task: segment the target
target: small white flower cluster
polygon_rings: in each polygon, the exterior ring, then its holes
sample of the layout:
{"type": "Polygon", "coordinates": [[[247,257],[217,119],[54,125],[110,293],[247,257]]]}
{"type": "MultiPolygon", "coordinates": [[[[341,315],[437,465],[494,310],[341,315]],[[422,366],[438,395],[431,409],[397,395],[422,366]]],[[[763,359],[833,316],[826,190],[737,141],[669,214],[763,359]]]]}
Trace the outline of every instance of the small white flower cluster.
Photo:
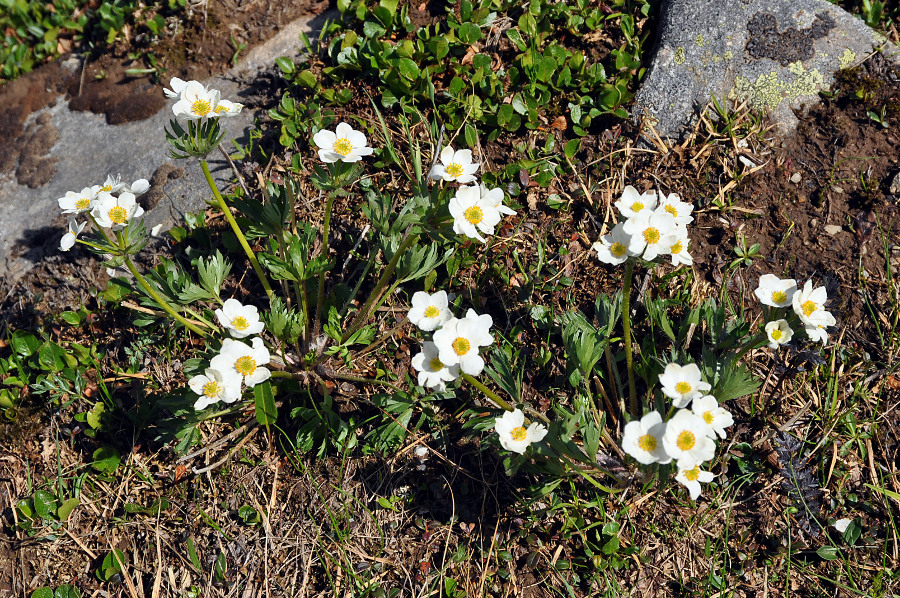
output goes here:
{"type": "MultiPolygon", "coordinates": [[[[202,410],[215,402],[233,403],[241,397],[242,385],[252,387],[269,379],[272,373],[264,366],[270,362],[271,357],[261,338],[257,336],[252,339],[250,345],[232,338],[225,339],[218,355],[212,358],[209,367],[205,369],[204,374],[194,376],[188,381],[188,385],[199,397],[194,406],[195,410],[202,410]]],[[[232,337],[242,339],[252,335],[260,334],[264,329],[264,323],[260,320],[257,308],[251,305],[244,306],[234,298],[225,301],[221,309],[215,310],[215,315],[222,326],[226,328],[232,337]]]]}
{"type": "Polygon", "coordinates": [[[673,193],[666,196],[662,192],[650,191],[641,194],[631,185],[625,187],[622,196],[615,204],[625,221],[617,223],[610,233],[603,237],[592,246],[601,261],[615,265],[623,264],[629,257],[641,257],[649,262],[661,255],[670,255],[673,265],[690,265],[694,262],[688,251],[689,240],[686,225],[693,221],[693,205],[682,201],[679,195],[673,193]]]}
{"type": "MultiPolygon", "coordinates": [[[[823,308],[828,299],[826,288],[822,286],[814,288],[811,280],[807,280],[802,290],[799,289],[795,279],[783,279],[771,274],[765,274],[760,279],[759,284],[754,293],[762,304],[779,309],[791,306],[810,340],[826,343],[828,335],[826,328],[836,325],[836,320],[832,314],[823,308]]],[[[785,318],[767,322],[765,329],[769,343],[769,347],[775,349],[789,342],[793,337],[794,332],[785,318]]]]}
{"type": "MultiPolygon", "coordinates": [[[[143,216],[144,209],[136,203],[136,197],[149,189],[149,182],[145,179],[139,179],[129,185],[120,181],[120,177],[109,175],[103,184],[84,188],[79,192],[70,191],[57,200],[63,214],[78,214],[89,212],[99,226],[119,230],[125,228],[131,219],[143,216]]],[[[86,222],[80,223],[73,217],[69,222],[68,230],[61,239],[59,249],[68,252],[74,245],[78,236],[84,229],[86,222]]]]}
{"type": "Polygon", "coordinates": [[[450,145],[441,150],[440,159],[428,174],[430,178],[446,182],[455,182],[461,184],[449,202],[449,211],[454,220],[453,225],[454,232],[485,243],[484,235],[493,235],[502,215],[516,215],[515,211],[503,204],[504,193],[501,188],[488,189],[483,183],[477,185],[475,174],[479,168],[479,163],[473,163],[471,150],[454,150],[450,145]]]}
{"type": "Polygon", "coordinates": [[[733,416],[719,404],[714,396],[706,394],[712,387],[702,380],[701,373],[697,364],[679,365],[671,362],[659,377],[663,393],[673,401],[673,405],[677,410],[666,423],[659,412],[653,411],[625,426],[622,442],[622,449],[641,464],[668,464],[674,460],[678,468],[676,480],[687,488],[692,499],[696,500],[701,491],[700,483],[707,483],[715,477],[712,473],[699,469],[703,463],[712,459],[715,453],[715,437],[726,438],[725,429],[733,424],[733,416]]]}
{"type": "Polygon", "coordinates": [[[409,320],[423,331],[433,333],[433,341],[425,341],[421,352],[412,358],[412,365],[418,372],[418,381],[421,386],[434,389],[440,392],[446,390],[446,383],[458,379],[460,372],[474,376],[479,376],[485,365],[484,359],[479,355],[479,348],[493,344],[493,338],[489,331],[493,323],[490,315],[478,315],[471,307],[463,319],[455,318],[449,308],[447,293],[443,290],[432,294],[421,291],[415,293],[412,298],[412,306],[408,314],[409,320]]]}
{"type": "Polygon", "coordinates": [[[164,89],[165,95],[170,98],[177,98],[177,102],[172,107],[175,117],[180,120],[199,120],[204,118],[231,117],[240,113],[243,108],[242,104],[221,99],[221,94],[218,90],[210,89],[197,81],[185,81],[174,76],[170,81],[171,89],[164,89]]]}

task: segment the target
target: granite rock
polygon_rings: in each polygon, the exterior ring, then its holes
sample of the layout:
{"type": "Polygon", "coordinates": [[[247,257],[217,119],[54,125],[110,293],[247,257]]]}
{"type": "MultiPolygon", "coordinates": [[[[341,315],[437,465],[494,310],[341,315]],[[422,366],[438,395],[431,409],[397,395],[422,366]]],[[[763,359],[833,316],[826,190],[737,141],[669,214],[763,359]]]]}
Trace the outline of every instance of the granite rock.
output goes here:
{"type": "MultiPolygon", "coordinates": [[[[159,225],[165,230],[181,222],[185,212],[202,210],[212,195],[196,159],[172,160],[167,156],[168,146],[163,132],[172,117],[171,100],[156,114],[144,120],[115,125],[108,124],[103,114],[69,110],[64,97],[54,104],[31,114],[26,122],[26,132],[35,131],[30,137],[40,137],[42,160],[53,162],[54,169],[41,168],[36,162],[33,188],[19,183],[15,174],[0,171],[0,291],[7,288],[50,252],[56,252],[59,238],[66,232],[67,216],[61,216],[56,200],[67,192],[102,183],[108,174],[119,175],[127,184],[142,177],[154,183],[148,192],[138,199],[146,210],[144,218],[148,230],[159,225]]],[[[302,18],[286,25],[265,43],[254,48],[234,67],[222,75],[203,82],[210,87],[220,90],[223,98],[243,102],[247,87],[261,70],[271,69],[279,56],[297,57],[301,52],[300,31],[312,37],[325,21],[337,17],[337,11],[333,9],[317,16],[302,18]]],[[[256,115],[252,109],[246,109],[238,115],[221,121],[226,131],[226,148],[231,148],[230,137],[245,144],[256,115]]],[[[220,189],[228,187],[234,176],[227,162],[218,152],[209,155],[210,168],[220,189]]]]}
{"type": "Polygon", "coordinates": [[[817,101],[819,92],[831,87],[836,71],[858,64],[873,52],[880,50],[895,62],[900,52],[858,18],[824,0],[667,0],[662,3],[654,56],[646,78],[637,94],[633,115],[636,120],[652,119],[658,135],[671,139],[680,138],[696,124],[699,113],[715,98],[721,105],[724,99],[729,107],[745,102],[754,110],[771,114],[781,132],[786,134],[795,128],[797,120],[793,110],[817,101]]]}

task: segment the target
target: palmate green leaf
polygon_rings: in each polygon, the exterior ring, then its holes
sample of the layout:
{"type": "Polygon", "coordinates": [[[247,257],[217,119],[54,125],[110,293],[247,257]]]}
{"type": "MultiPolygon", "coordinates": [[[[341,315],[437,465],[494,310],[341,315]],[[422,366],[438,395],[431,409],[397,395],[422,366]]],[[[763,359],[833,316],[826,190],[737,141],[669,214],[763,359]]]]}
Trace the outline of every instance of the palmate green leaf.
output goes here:
{"type": "Polygon", "coordinates": [[[426,246],[420,245],[414,245],[399,259],[395,273],[397,280],[403,283],[422,278],[448,260],[454,252],[453,247],[442,252],[440,244],[432,243],[426,246]]]}
{"type": "Polygon", "coordinates": [[[222,284],[232,269],[232,264],[216,249],[216,253],[206,258],[199,258],[196,264],[198,271],[201,286],[209,293],[219,298],[222,284]]]}
{"type": "Polygon", "coordinates": [[[270,331],[275,337],[284,342],[290,344],[296,343],[303,331],[305,325],[300,314],[295,310],[286,308],[284,302],[281,298],[276,296],[273,299],[270,310],[262,313],[262,318],[266,325],[266,329],[270,331]]]}
{"type": "Polygon", "coordinates": [[[498,346],[494,346],[489,362],[491,365],[485,367],[486,372],[500,387],[503,391],[513,399],[515,403],[519,403],[522,399],[521,392],[524,373],[524,363],[520,363],[518,368],[514,371],[507,354],[498,346]]]}
{"type": "Polygon", "coordinates": [[[563,336],[570,382],[573,386],[577,386],[590,377],[595,365],[600,359],[608,342],[608,336],[601,335],[599,331],[591,325],[580,311],[566,313],[562,316],[563,336]]]}

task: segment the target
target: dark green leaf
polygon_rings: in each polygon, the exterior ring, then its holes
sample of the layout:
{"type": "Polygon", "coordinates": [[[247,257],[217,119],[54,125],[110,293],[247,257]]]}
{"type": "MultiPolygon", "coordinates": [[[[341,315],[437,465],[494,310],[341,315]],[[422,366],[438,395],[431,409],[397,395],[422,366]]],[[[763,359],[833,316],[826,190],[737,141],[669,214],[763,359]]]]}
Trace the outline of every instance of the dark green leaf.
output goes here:
{"type": "Polygon", "coordinates": [[[271,385],[269,380],[254,386],[254,399],[256,416],[257,422],[261,425],[268,427],[276,423],[277,419],[277,410],[275,403],[271,385]]]}
{"type": "Polygon", "coordinates": [[[292,74],[295,70],[295,66],[292,60],[287,57],[284,56],[276,58],[276,64],[282,71],[284,73],[288,75],[292,74]]]}
{"type": "Polygon", "coordinates": [[[94,451],[93,456],[93,461],[92,466],[96,471],[110,473],[116,470],[121,461],[120,453],[115,448],[108,446],[104,446],[94,451]]]}
{"type": "Polygon", "coordinates": [[[54,519],[58,507],[58,502],[56,498],[52,493],[45,491],[36,491],[33,498],[35,514],[42,519],[54,519]]]}

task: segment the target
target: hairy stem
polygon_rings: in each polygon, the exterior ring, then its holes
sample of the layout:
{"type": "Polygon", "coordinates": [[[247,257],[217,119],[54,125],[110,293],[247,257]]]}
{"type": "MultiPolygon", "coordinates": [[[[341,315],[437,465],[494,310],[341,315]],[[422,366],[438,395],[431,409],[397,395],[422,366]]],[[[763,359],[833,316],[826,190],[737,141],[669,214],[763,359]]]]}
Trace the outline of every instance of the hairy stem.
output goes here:
{"type": "MultiPolygon", "coordinates": [[[[323,314],[327,270],[320,274],[317,294],[316,313],[311,336],[308,334],[308,343],[315,341],[319,334],[319,330],[323,314]]],[[[328,195],[325,209],[322,232],[323,238],[322,254],[327,261],[329,252],[330,221],[333,204],[336,196],[335,192],[328,195]]],[[[320,349],[324,350],[325,342],[320,349]]]]}
{"type": "Polygon", "coordinates": [[[267,277],[263,271],[253,251],[250,247],[242,231],[233,216],[230,209],[215,184],[206,161],[201,159],[200,162],[201,168],[219,206],[245,252],[252,266],[265,290],[270,302],[274,297],[274,293],[267,277]]]}
{"type": "Polygon", "coordinates": [[[341,342],[344,342],[365,323],[374,308],[375,304],[381,296],[401,257],[418,239],[418,234],[410,234],[411,225],[407,230],[405,237],[379,279],[366,302],[357,314],[349,327],[342,336],[341,342]]]}
{"type": "Polygon", "coordinates": [[[626,264],[623,286],[622,316],[623,322],[623,334],[625,346],[626,364],[629,387],[629,407],[632,417],[640,417],[634,376],[633,361],[631,328],[630,307],[630,298],[634,267],[634,259],[629,259],[626,264]]]}
{"type": "Polygon", "coordinates": [[[187,320],[176,311],[149,283],[138,271],[130,257],[126,256],[124,263],[130,272],[144,289],[163,310],[188,329],[202,336],[207,336],[207,333],[187,320]]]}

